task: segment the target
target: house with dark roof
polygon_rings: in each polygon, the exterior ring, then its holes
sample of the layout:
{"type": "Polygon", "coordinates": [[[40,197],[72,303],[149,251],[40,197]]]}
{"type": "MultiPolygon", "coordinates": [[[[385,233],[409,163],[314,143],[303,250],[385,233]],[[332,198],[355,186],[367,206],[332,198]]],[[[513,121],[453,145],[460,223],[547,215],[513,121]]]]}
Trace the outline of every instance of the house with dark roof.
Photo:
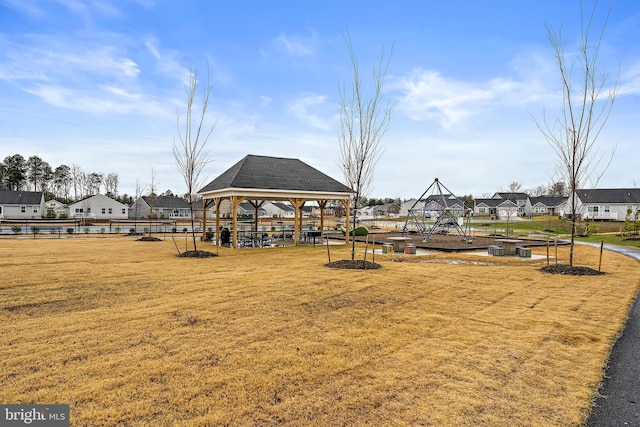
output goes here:
{"type": "Polygon", "coordinates": [[[42,192],[22,191],[8,191],[2,190],[0,193],[0,219],[38,219],[43,217],[45,212],[44,205],[44,195],[42,192]]]}
{"type": "Polygon", "coordinates": [[[564,216],[566,212],[568,197],[540,196],[536,197],[530,197],[531,211],[531,216],[551,215],[564,216]]]}
{"type": "Polygon", "coordinates": [[[160,219],[187,219],[191,218],[191,213],[189,205],[185,200],[180,197],[174,196],[142,196],[135,200],[131,205],[129,209],[129,218],[148,218],[151,216],[160,219]]]}
{"type": "MultiPolygon", "coordinates": [[[[492,198],[500,200],[509,201],[517,206],[517,210],[515,215],[520,216],[531,216],[531,204],[530,200],[529,195],[523,192],[495,192],[492,198]]],[[[504,203],[502,208],[503,212],[501,216],[500,209],[499,207],[498,212],[498,216],[502,217],[506,215],[505,209],[508,210],[509,216],[513,216],[511,213],[511,203],[504,203]]]]}
{"type": "MultiPolygon", "coordinates": [[[[576,211],[583,219],[624,221],[629,210],[632,216],[640,209],[640,189],[634,188],[622,188],[620,189],[581,189],[576,191],[576,211]]],[[[571,196],[568,202],[567,214],[571,213],[571,196]]]]}
{"type": "Polygon", "coordinates": [[[520,215],[520,207],[516,202],[510,199],[494,198],[488,199],[474,199],[474,216],[491,216],[492,218],[505,219],[511,219],[520,215]]]}
{"type": "Polygon", "coordinates": [[[424,204],[422,208],[424,212],[429,212],[432,216],[436,216],[447,208],[454,216],[462,216],[465,212],[464,202],[459,198],[452,194],[442,194],[442,198],[440,194],[430,194],[427,198],[422,200],[424,204]]]}

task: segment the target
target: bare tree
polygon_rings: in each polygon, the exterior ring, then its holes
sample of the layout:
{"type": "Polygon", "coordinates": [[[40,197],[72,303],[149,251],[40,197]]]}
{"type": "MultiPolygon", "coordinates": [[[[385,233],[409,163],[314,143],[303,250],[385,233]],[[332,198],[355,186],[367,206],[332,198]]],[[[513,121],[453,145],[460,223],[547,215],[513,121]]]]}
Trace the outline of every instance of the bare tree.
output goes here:
{"type": "Polygon", "coordinates": [[[83,185],[83,174],[82,170],[80,166],[76,164],[72,164],[70,171],[70,175],[73,188],[74,192],[74,201],[77,201],[79,198],[78,194],[78,190],[82,191],[83,185]]]}
{"type": "Polygon", "coordinates": [[[109,173],[104,176],[104,180],[103,183],[106,195],[117,199],[118,195],[119,174],[115,173],[109,173]]]}
{"type": "Polygon", "coordinates": [[[153,219],[159,218],[157,212],[154,213],[154,209],[156,202],[157,197],[157,193],[156,174],[154,169],[152,166],[151,171],[151,180],[149,186],[149,194],[146,201],[150,208],[148,216],[149,222],[149,230],[148,232],[149,236],[152,236],[152,223],[153,219]]]}
{"type": "Polygon", "coordinates": [[[581,31],[576,56],[565,56],[565,41],[561,29],[556,31],[550,25],[546,25],[548,39],[553,49],[560,76],[562,88],[562,105],[560,115],[554,119],[549,119],[544,110],[541,121],[534,118],[537,126],[558,157],[563,180],[568,184],[570,194],[571,238],[569,266],[573,267],[574,248],[578,210],[576,190],[580,189],[586,180],[596,183],[609,166],[611,160],[598,172],[602,157],[596,149],[596,142],[610,115],[618,90],[617,80],[610,88],[606,88],[609,75],[602,71],[599,64],[599,54],[606,24],[605,20],[596,40],[592,41],[591,36],[596,4],[589,15],[585,17],[581,1],[580,6],[580,15],[581,31]]]}
{"type": "MultiPolygon", "coordinates": [[[[363,85],[359,71],[358,61],[352,46],[351,40],[348,33],[344,36],[353,71],[353,79],[351,89],[347,90],[344,84],[340,90],[340,130],[338,135],[340,148],[340,164],[346,184],[354,191],[353,198],[353,229],[355,230],[357,222],[357,210],[359,201],[366,196],[371,189],[375,174],[376,165],[384,150],[382,139],[389,127],[393,106],[390,102],[382,106],[383,98],[382,91],[393,50],[387,58],[383,49],[377,64],[373,66],[372,81],[373,87],[371,93],[367,93],[363,85]]],[[[355,237],[352,241],[352,248],[351,259],[355,259],[355,237]]]]}
{"type": "Polygon", "coordinates": [[[141,198],[143,193],[143,191],[142,187],[141,187],[138,179],[136,179],[135,192],[135,198],[133,203],[134,211],[134,234],[137,234],[137,221],[139,214],[139,210],[141,202],[141,198]]]}
{"type": "Polygon", "coordinates": [[[508,187],[508,191],[511,193],[517,193],[522,191],[522,184],[516,181],[514,181],[510,183],[508,187]]]}
{"type": "Polygon", "coordinates": [[[191,231],[193,239],[194,251],[197,251],[194,218],[194,203],[196,199],[196,191],[203,185],[202,171],[210,161],[208,154],[205,150],[205,146],[215,127],[217,120],[213,122],[209,128],[206,123],[209,98],[213,85],[210,81],[208,67],[206,83],[202,88],[201,103],[200,107],[195,105],[200,83],[197,72],[189,68],[189,82],[186,87],[187,93],[187,99],[186,110],[184,114],[184,129],[181,128],[181,115],[177,113],[177,125],[179,144],[174,139],[173,150],[176,163],[184,180],[186,188],[186,198],[190,208],[191,231]]]}

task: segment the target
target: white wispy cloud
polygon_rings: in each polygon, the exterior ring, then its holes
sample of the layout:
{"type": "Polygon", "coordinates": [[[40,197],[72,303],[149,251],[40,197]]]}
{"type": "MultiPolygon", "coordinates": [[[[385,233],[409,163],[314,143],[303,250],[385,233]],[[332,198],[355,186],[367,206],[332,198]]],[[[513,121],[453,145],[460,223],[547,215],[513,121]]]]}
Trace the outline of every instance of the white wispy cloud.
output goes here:
{"type": "MultiPolygon", "coordinates": [[[[154,88],[143,90],[146,85],[140,79],[142,71],[138,62],[128,54],[124,48],[88,42],[84,43],[65,38],[50,39],[44,36],[29,36],[20,41],[9,42],[0,38],[0,48],[4,48],[4,55],[0,52],[0,78],[12,82],[25,92],[40,98],[45,103],[63,108],[95,114],[138,114],[164,117],[175,113],[176,102],[161,97],[170,98],[164,91],[154,88]]],[[[162,55],[156,48],[155,56],[159,63],[165,63],[164,68],[160,72],[175,78],[175,71],[180,70],[185,76],[188,72],[174,61],[164,61],[169,55],[162,55]]]]}
{"type": "Polygon", "coordinates": [[[145,41],[145,46],[155,60],[155,69],[166,75],[172,76],[176,76],[178,80],[185,84],[187,84],[189,80],[189,68],[184,65],[178,58],[178,52],[159,48],[159,41],[154,37],[148,37],[145,41]]]}
{"type": "Polygon", "coordinates": [[[440,122],[442,126],[446,127],[459,122],[475,112],[478,106],[487,105],[512,84],[512,82],[498,80],[477,85],[444,77],[439,72],[431,70],[414,69],[410,74],[395,81],[391,86],[402,93],[398,107],[414,120],[434,120],[440,122]]]}
{"type": "Polygon", "coordinates": [[[139,114],[149,116],[172,117],[176,106],[168,105],[164,102],[140,93],[130,92],[125,89],[107,85],[100,85],[94,90],[79,89],[49,84],[47,85],[36,85],[32,88],[25,89],[25,91],[40,98],[48,104],[63,108],[95,114],[139,114]]]}
{"type": "Polygon", "coordinates": [[[92,44],[84,44],[78,43],[73,40],[62,40],[50,41],[46,36],[30,36],[22,43],[0,43],[0,47],[4,48],[6,58],[0,57],[0,77],[9,80],[23,80],[35,79],[48,81],[58,79],[77,80],[79,75],[90,74],[105,76],[110,76],[117,79],[136,77],[140,71],[136,62],[115,47],[92,44]]]}
{"type": "Polygon", "coordinates": [[[270,97],[261,95],[259,98],[260,98],[260,107],[263,108],[271,104],[272,100],[272,98],[270,97]]]}
{"type": "Polygon", "coordinates": [[[327,130],[331,128],[332,124],[331,120],[321,117],[318,113],[313,111],[313,110],[323,106],[327,98],[326,96],[310,93],[308,93],[297,99],[288,107],[289,112],[295,116],[299,120],[309,126],[315,127],[320,129],[327,130]]]}
{"type": "Polygon", "coordinates": [[[0,0],[0,4],[2,4],[15,11],[21,14],[28,16],[32,18],[42,18],[46,16],[45,11],[33,0],[0,0]]]}
{"type": "Polygon", "coordinates": [[[84,0],[56,0],[56,2],[66,8],[68,12],[81,18],[86,23],[91,23],[93,20],[95,15],[113,18],[119,17],[121,15],[119,10],[113,5],[111,1],[105,0],[106,1],[84,0]]]}
{"type": "Polygon", "coordinates": [[[492,109],[501,108],[524,107],[533,103],[540,103],[557,98],[558,92],[552,88],[551,80],[554,76],[549,65],[540,58],[530,57],[526,61],[517,60],[504,72],[511,74],[481,81],[463,80],[448,77],[435,70],[415,68],[405,76],[390,79],[390,88],[400,93],[397,107],[413,120],[420,121],[430,120],[439,123],[442,127],[446,128],[492,109]],[[531,64],[539,64],[532,68],[531,64]]]}
{"type": "Polygon", "coordinates": [[[619,87],[618,94],[619,96],[632,95],[640,95],[640,60],[636,60],[628,69],[621,73],[619,81],[619,87]]]}
{"type": "Polygon", "coordinates": [[[270,40],[265,48],[262,49],[262,54],[266,56],[270,54],[277,54],[297,58],[310,58],[315,56],[318,48],[318,39],[314,32],[311,32],[307,35],[294,35],[282,33],[270,40]]]}

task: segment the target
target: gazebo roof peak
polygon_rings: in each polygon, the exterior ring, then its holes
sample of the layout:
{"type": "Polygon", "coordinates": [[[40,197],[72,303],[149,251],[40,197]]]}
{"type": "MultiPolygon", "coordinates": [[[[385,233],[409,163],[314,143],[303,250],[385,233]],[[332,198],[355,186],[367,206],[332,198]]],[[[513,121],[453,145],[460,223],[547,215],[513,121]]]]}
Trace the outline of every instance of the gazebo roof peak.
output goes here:
{"type": "Polygon", "coordinates": [[[223,190],[234,190],[249,189],[303,192],[342,193],[352,193],[352,190],[343,184],[298,159],[255,155],[246,156],[197,192],[202,195],[223,190]]]}

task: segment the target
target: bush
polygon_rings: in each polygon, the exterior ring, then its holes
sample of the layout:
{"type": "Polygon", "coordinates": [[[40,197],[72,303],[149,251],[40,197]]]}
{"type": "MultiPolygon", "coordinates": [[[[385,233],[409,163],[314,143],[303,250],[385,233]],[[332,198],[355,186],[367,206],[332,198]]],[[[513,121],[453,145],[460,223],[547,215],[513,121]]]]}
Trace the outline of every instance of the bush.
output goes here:
{"type": "Polygon", "coordinates": [[[177,232],[177,228],[176,227],[172,227],[172,233],[176,233],[177,232]]]}
{"type": "Polygon", "coordinates": [[[103,234],[105,233],[105,229],[103,226],[100,230],[100,233],[103,234]]]}
{"type": "Polygon", "coordinates": [[[46,218],[56,218],[56,216],[55,212],[51,211],[48,211],[46,215],[46,218]]]}
{"type": "Polygon", "coordinates": [[[67,228],[66,230],[67,234],[72,234],[74,233],[74,229],[72,228],[67,228]]]}
{"type": "Polygon", "coordinates": [[[34,235],[39,233],[40,232],[40,228],[37,226],[33,226],[32,225],[31,230],[34,235]]]}
{"type": "Polygon", "coordinates": [[[90,229],[88,228],[90,227],[84,227],[84,229],[83,229],[85,234],[89,234],[90,229]]]}
{"type": "Polygon", "coordinates": [[[15,225],[11,227],[12,232],[17,235],[21,233],[21,227],[16,225],[15,225]]]}
{"type": "Polygon", "coordinates": [[[185,226],[182,231],[183,233],[187,233],[188,230],[185,226]]]}
{"type": "Polygon", "coordinates": [[[134,229],[133,227],[129,229],[129,233],[132,234],[136,233],[135,232],[135,227],[134,229]]]}

